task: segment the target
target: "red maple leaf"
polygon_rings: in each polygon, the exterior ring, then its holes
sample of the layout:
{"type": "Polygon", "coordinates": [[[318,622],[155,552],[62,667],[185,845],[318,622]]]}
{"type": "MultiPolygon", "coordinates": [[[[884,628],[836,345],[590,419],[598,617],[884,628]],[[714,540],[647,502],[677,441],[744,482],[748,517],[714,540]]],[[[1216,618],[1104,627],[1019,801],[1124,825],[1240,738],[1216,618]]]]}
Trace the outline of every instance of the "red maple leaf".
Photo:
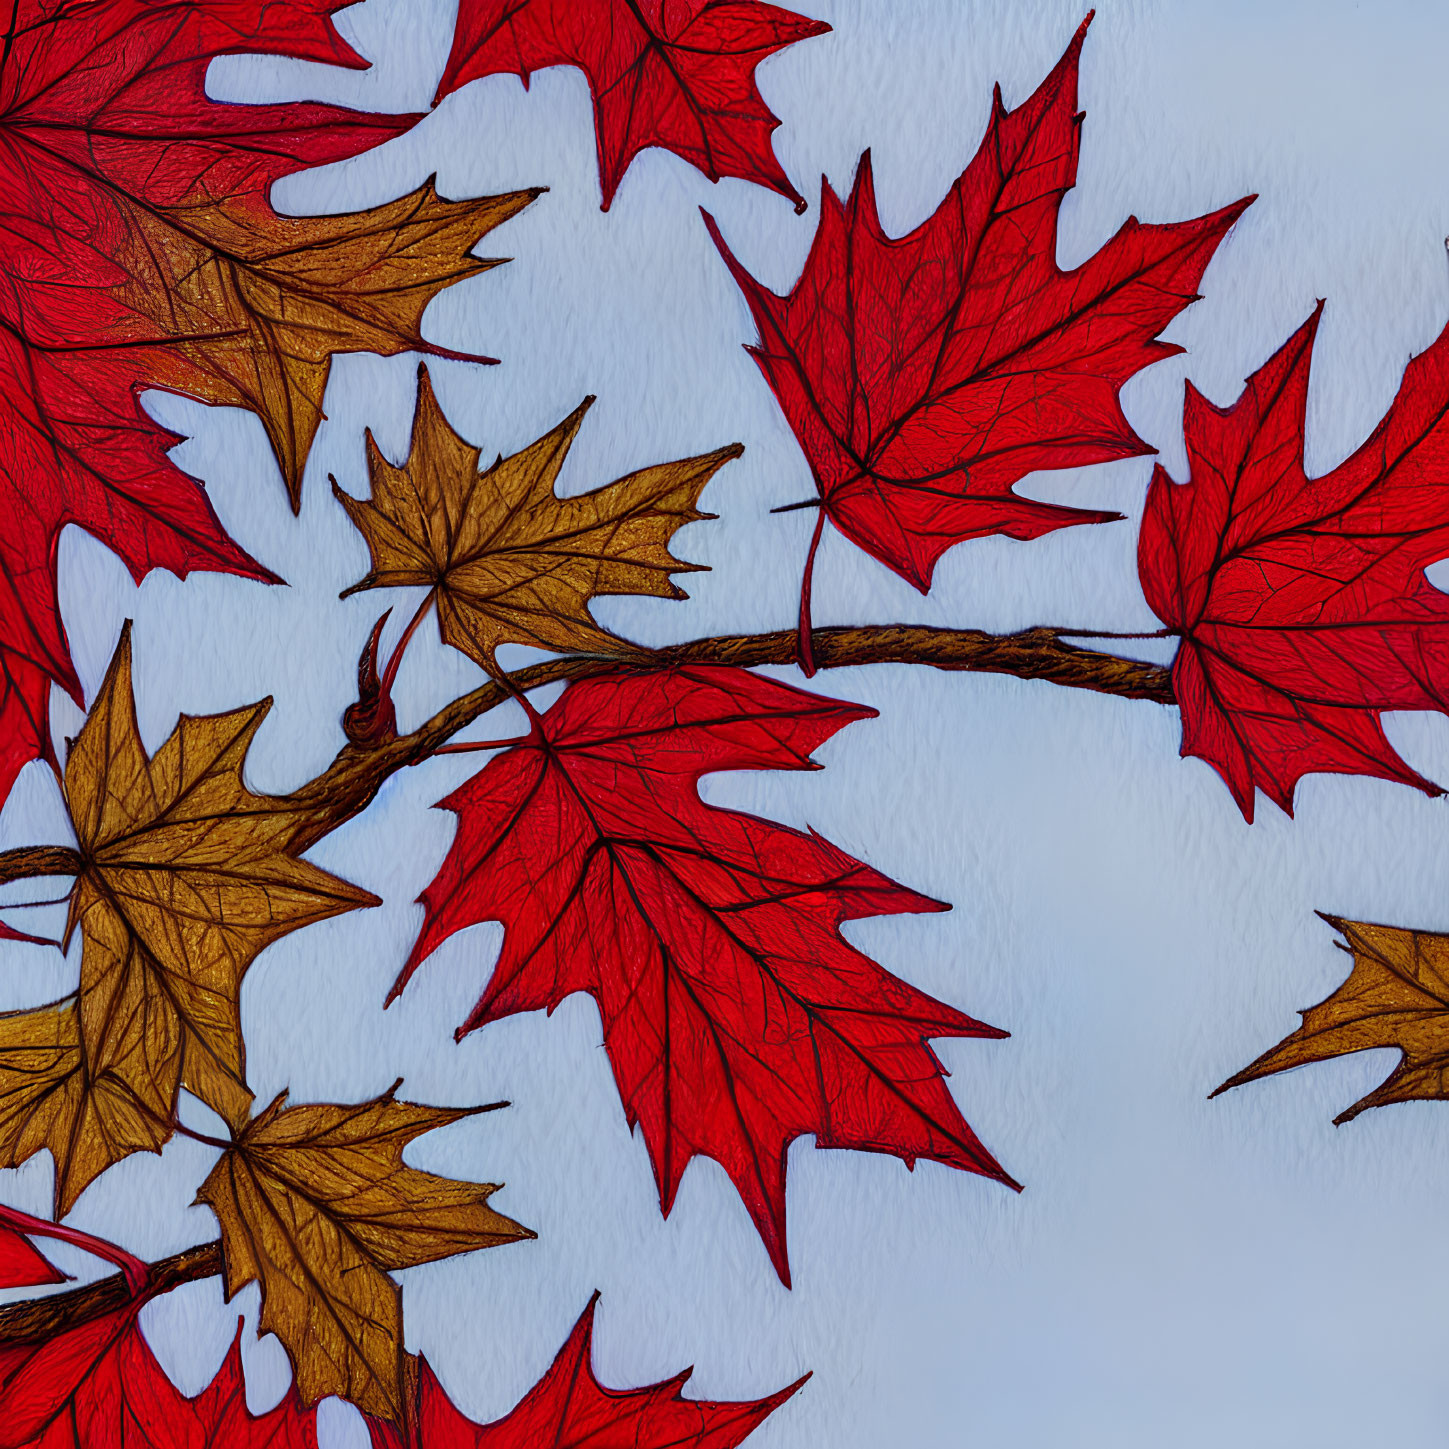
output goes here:
{"type": "Polygon", "coordinates": [[[848,203],[823,183],[820,226],[799,280],[785,297],[763,286],[736,261],[707,212],[709,230],[750,306],[760,337],[752,352],[808,459],[821,502],[802,592],[802,662],[808,667],[809,578],[825,517],[861,548],[925,593],[942,552],[962,540],[996,534],[1025,540],[1067,525],[1115,520],[1117,514],[1064,507],[1017,496],[1013,486],[1033,470],[1072,467],[1151,453],[1121,412],[1119,390],[1140,369],[1183,350],[1156,335],[1192,301],[1208,260],[1252,197],[1190,222],[1158,227],[1129,218],[1111,240],[1076,269],[1064,273],[1056,264],[1058,210],[1075,181],[1078,149],[1077,71],[1089,14],[1061,61],[1027,102],[1008,113],[997,87],[988,131],[975,157],[932,217],[902,238],[888,238],[878,220],[869,151],[862,158],[848,203]]]}
{"type": "Polygon", "coordinates": [[[529,741],[506,751],[440,804],[459,815],[456,840],[425,895],[426,922],[392,995],[450,934],[483,921],[500,920],[507,934],[489,985],[457,1035],[516,1012],[554,1008],[572,992],[587,991],[599,1003],[606,1045],[630,1125],[642,1124],[666,1215],[687,1164],[698,1154],[719,1161],[735,1183],[783,1281],[789,1282],[784,1221],[786,1153],[794,1137],[813,1132],[819,1145],[930,1159],[1012,1183],[960,1116],[927,1038],[1005,1035],[917,991],[850,946],[838,932],[844,921],[886,913],[946,910],[853,859],[816,834],[702,804],[695,786],[702,775],[720,770],[811,769],[810,750],[871,709],[819,697],[734,668],[702,666],[645,674],[618,674],[576,684],[537,722],[529,741]]]}
{"type": "Polygon", "coordinates": [[[62,528],[75,523],[115,550],[138,580],[154,567],[183,575],[196,568],[272,580],[222,529],[201,487],[166,460],[166,450],[179,440],[142,411],[138,394],[149,384],[185,389],[191,365],[179,354],[184,322],[166,311],[164,294],[141,287],[127,267],[150,223],[184,227],[184,209],[198,193],[261,208],[270,183],[299,167],[338,160],[396,134],[415,118],[374,118],[320,105],[241,107],[212,103],[204,93],[205,69],[217,54],[245,50],[362,66],[328,19],[345,0],[9,0],[0,53],[0,519],[0,801],[25,762],[50,754],[46,709],[51,680],[81,699],[56,598],[56,553],[62,528]]]}
{"type": "MultiPolygon", "coordinates": [[[[0,806],[4,802],[20,770],[31,760],[49,755],[48,706],[52,679],[46,672],[23,655],[0,646],[0,806]]],[[[0,528],[0,562],[8,562],[4,541],[4,531],[0,528]]],[[[0,620],[9,620],[12,612],[0,603],[0,620]]],[[[7,480],[0,474],[0,497],[7,491],[7,480]]],[[[0,600],[6,587],[0,574],[0,600]]]]}
{"type": "MultiPolygon", "coordinates": [[[[25,1234],[7,1225],[0,1225],[0,1288],[5,1288],[57,1284],[67,1281],[66,1275],[61,1273],[39,1251],[25,1234]]],[[[14,934],[21,939],[33,939],[14,934]]],[[[7,934],[1,926],[0,934],[7,934]]]]}
{"type": "Polygon", "coordinates": [[[1428,582],[1423,569],[1449,553],[1449,330],[1409,364],[1391,409],[1364,444],[1332,472],[1310,480],[1303,468],[1304,417],[1313,343],[1322,303],[1308,320],[1250,379],[1236,404],[1219,410],[1188,384],[1184,422],[1191,481],[1176,485],[1159,465],[1151,482],[1139,545],[1139,571],[1149,606],[1181,638],[1172,677],[1183,718],[1182,754],[1202,757],[1216,768],[1251,822],[1255,786],[1291,815],[1296,782],[1314,771],[1378,776],[1442,794],[1401,759],[1383,734],[1382,710],[1449,710],[1449,597],[1428,582]]]}
{"type": "Polygon", "coordinates": [[[246,1407],[240,1355],[240,1323],[231,1350],[209,1386],[188,1400],[171,1384],[136,1325],[142,1299],[42,1341],[0,1346],[0,1449],[317,1449],[315,1413],[304,1409],[292,1388],[274,1409],[255,1416],[246,1407]]]}
{"type": "Polygon", "coordinates": [[[52,938],[42,937],[22,931],[0,920],[0,940],[9,940],[39,945],[60,947],[60,943],[52,938]]]}
{"type": "Polygon", "coordinates": [[[756,182],[788,197],[800,212],[807,205],[783,171],[772,150],[771,135],[779,123],[759,95],[753,71],[768,56],[796,41],[828,32],[831,26],[755,0],[461,0],[454,42],[438,92],[438,100],[476,78],[498,73],[517,73],[527,87],[532,71],[556,65],[575,65],[586,73],[594,100],[596,140],[603,209],[608,211],[623,174],[641,149],[662,146],[690,163],[715,182],[725,175],[756,182]]]}
{"type": "Polygon", "coordinates": [[[683,1399],[680,1391],[691,1375],[689,1369],[662,1383],[633,1390],[608,1390],[598,1384],[591,1367],[591,1335],[597,1297],[596,1293],[543,1378],[505,1418],[482,1426],[466,1418],[453,1405],[424,1358],[416,1360],[410,1416],[414,1436],[409,1440],[397,1426],[368,1417],[373,1449],[535,1449],[546,1444],[551,1449],[733,1449],[806,1382],[804,1378],[763,1400],[725,1403],[683,1399]]]}

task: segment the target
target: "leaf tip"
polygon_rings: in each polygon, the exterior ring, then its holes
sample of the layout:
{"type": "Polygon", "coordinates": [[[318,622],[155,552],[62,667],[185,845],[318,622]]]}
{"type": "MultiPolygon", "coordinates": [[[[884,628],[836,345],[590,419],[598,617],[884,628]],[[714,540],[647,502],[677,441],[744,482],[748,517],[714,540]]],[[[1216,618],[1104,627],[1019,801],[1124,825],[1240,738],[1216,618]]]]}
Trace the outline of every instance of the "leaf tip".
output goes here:
{"type": "Polygon", "coordinates": [[[464,1108],[455,1109],[463,1116],[473,1116],[509,1108],[513,1105],[511,1100],[499,1100],[464,1108]]]}
{"type": "Polygon", "coordinates": [[[808,1370],[796,1380],[782,1389],[774,1396],[775,1406],[779,1406],[800,1391],[813,1376],[813,1370],[808,1370]]]}

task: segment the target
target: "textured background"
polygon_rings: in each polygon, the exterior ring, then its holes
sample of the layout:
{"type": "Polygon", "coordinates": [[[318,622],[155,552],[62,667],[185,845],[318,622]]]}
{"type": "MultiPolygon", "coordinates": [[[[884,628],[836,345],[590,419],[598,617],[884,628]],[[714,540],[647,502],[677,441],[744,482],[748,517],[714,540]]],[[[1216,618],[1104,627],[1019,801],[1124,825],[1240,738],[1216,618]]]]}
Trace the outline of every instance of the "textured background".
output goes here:
{"type": "MultiPolygon", "coordinates": [[[[257,962],[242,1000],[256,1093],[355,1101],[401,1076],[416,1100],[516,1104],[417,1144],[416,1164],[509,1184],[496,1203],[539,1231],[540,1240],[405,1274],[408,1346],[427,1352],[459,1406],[478,1419],[502,1414],[541,1373],[594,1288],[602,1289],[595,1358],[604,1383],[638,1385],[694,1362],[696,1395],[755,1397],[813,1368],[815,1379],[750,1442],[761,1448],[994,1445],[1201,1449],[1275,1444],[1440,1446],[1449,1396],[1443,1365],[1449,1110],[1395,1107],[1334,1130],[1329,1118],[1387,1073],[1392,1055],[1372,1053],[1204,1100],[1342,979],[1347,963],[1312,910],[1449,930],[1447,806],[1382,783],[1311,777],[1292,822],[1263,802],[1250,830],[1206,765],[1179,761],[1176,712],[1004,679],[879,668],[822,675],[821,688],[882,710],[822,749],[823,775],[715,777],[705,795],[816,829],[955,912],[854,924],[850,937],[902,976],[1014,1034],[1009,1042],[941,1044],[963,1110],[1026,1192],[932,1166],[794,1145],[788,1194],[794,1293],[781,1289],[722,1171],[698,1161],[662,1222],[642,1141],[626,1133],[590,1000],[451,1040],[492,964],[496,926],[454,937],[387,1014],[379,1005],[421,919],[413,901],[448,847],[452,817],[426,808],[478,763],[443,761],[392,780],[372,809],[313,853],[388,904],[290,936],[257,962]]],[[[597,392],[565,478],[582,490],[654,461],[745,442],[704,498],[721,519],[683,532],[680,551],[714,570],[689,580],[690,604],[606,602],[605,620],[650,641],[788,624],[811,517],[767,512],[809,492],[807,469],[742,343],[752,328],[696,214],[706,204],[743,262],[778,289],[792,284],[815,227],[816,176],[847,188],[859,151],[872,146],[884,223],[900,233],[931,211],[978,143],[995,79],[1016,105],[1055,63],[1081,16],[1078,0],[800,0],[836,28],[761,68],[783,165],[813,202],[809,214],[740,181],[712,185],[665,152],[645,152],[600,214],[587,86],[576,70],[475,82],[393,145],[282,185],[277,204],[299,212],[349,209],[394,197],[436,171],[444,195],[466,196],[543,183],[550,193],[480,248],[516,261],[444,294],[427,316],[430,338],[505,359],[497,369],[439,362],[432,370],[445,411],[484,450],[513,451],[597,392]]],[[[1128,385],[1126,413],[1180,478],[1183,377],[1220,404],[1325,296],[1309,409],[1308,471],[1325,471],[1363,439],[1449,311],[1448,12],[1425,2],[1105,0],[1083,56],[1081,177],[1063,209],[1060,262],[1074,266],[1128,216],[1174,221],[1261,192],[1169,336],[1189,349],[1128,385]]],[[[73,530],[62,540],[62,598],[82,680],[96,687],[124,617],[133,617],[141,730],[154,749],[177,717],[276,696],[250,761],[258,788],[293,787],[331,759],[376,598],[336,599],[364,570],[365,549],[326,490],[327,473],[364,492],[363,427],[395,458],[406,447],[415,362],[347,356],[336,363],[300,520],[291,516],[256,419],[156,395],[154,413],[187,437],[177,461],[206,480],[225,525],[291,587],[158,575],[136,590],[111,554],[73,530]]],[[[817,580],[817,621],[1153,629],[1136,583],[1131,521],[1027,543],[972,542],[946,556],[927,600],[835,537],[826,539],[817,580]]],[[[236,58],[214,66],[212,93],[236,101],[315,96],[378,109],[425,108],[450,45],[450,0],[366,0],[340,22],[376,68],[363,76],[236,58]]],[[[185,1140],[117,1167],[81,1199],[74,1221],[155,1257],[214,1234],[208,1213],[187,1206],[212,1154],[185,1140]]],[[[175,1379],[191,1393],[213,1373],[236,1321],[213,1280],[149,1307],[146,1328],[175,1379]]],[[[1028,479],[1029,493],[1139,515],[1150,459],[1028,479]]],[[[428,633],[409,654],[398,697],[405,728],[478,677],[428,633]]],[[[77,966],[31,947],[4,945],[0,1005],[36,1004],[71,988],[77,966]]],[[[49,774],[31,766],[0,820],[0,845],[66,838],[49,774]]],[[[1397,716],[1388,732],[1417,769],[1449,781],[1449,720],[1397,716]]],[[[246,1338],[251,1402],[274,1402],[287,1376],[279,1346],[246,1338]]],[[[3,1199],[43,1211],[51,1167],[41,1158],[0,1181],[3,1199]]],[[[359,1444],[360,1422],[336,1402],[323,1409],[326,1449],[359,1444]]],[[[57,734],[74,733],[79,713],[57,696],[57,734]]]]}

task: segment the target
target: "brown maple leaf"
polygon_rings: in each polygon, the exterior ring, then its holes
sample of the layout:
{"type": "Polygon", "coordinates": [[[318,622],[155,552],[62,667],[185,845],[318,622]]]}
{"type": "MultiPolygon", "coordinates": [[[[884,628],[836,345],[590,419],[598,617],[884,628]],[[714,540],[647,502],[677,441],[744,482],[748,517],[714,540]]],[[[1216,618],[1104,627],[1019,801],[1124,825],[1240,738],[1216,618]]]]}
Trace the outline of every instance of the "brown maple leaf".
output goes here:
{"type": "Polygon", "coordinates": [[[83,1053],[74,1000],[70,998],[45,1007],[0,1015],[0,1166],[16,1167],[41,1149],[50,1150],[55,1162],[55,1215],[63,1216],[86,1185],[115,1162],[137,1150],[159,1151],[171,1132],[165,1120],[146,1102],[139,1100],[129,1072],[115,1070],[108,1058],[88,1069],[83,1053]]]}
{"type": "Polygon", "coordinates": [[[672,535],[686,523],[714,517],[696,509],[699,496],[718,468],[744,451],[737,443],[704,455],[645,468],[583,495],[559,499],[554,486],[592,397],[536,442],[480,471],[480,449],[465,442],[443,416],[423,366],[409,456],[401,467],[387,462],[369,432],[367,442],[372,501],[353,499],[333,483],[334,491],[369,545],[373,568],[345,595],[371,588],[422,585],[434,590],[443,640],[491,670],[497,646],[508,641],[563,652],[586,651],[618,654],[626,642],[593,621],[589,603],[601,595],[644,595],[678,600],[687,595],[670,580],[671,573],[700,571],[701,566],[681,562],[668,551],[672,535]]]}
{"type": "MultiPolygon", "coordinates": [[[[63,1214],[99,1170],[133,1150],[157,1150],[170,1134],[178,1087],[184,1085],[234,1125],[245,1120],[250,1103],[239,1017],[239,991],[243,975],[260,951],[295,928],[379,901],[376,897],[296,858],[295,835],[304,812],[284,800],[254,793],[242,782],[243,759],[271,701],[213,716],[183,717],[156,755],[148,758],[137,727],[131,678],[130,632],[127,624],[89,716],[69,751],[64,781],[81,863],[70,906],[66,941],[78,927],[83,939],[80,986],[72,1025],[45,1030],[78,1039],[79,1081],[66,1072],[63,1098],[79,1091],[81,1103],[61,1110],[57,1121],[73,1120],[76,1132],[57,1156],[56,1207],[63,1214]],[[92,1100],[104,1088],[116,1101],[92,1100]]],[[[42,1025],[10,1018],[17,1040],[28,1043],[42,1025]]]]}
{"type": "Polygon", "coordinates": [[[402,1151],[417,1136],[489,1108],[439,1108],[396,1101],[392,1090],[365,1104],[285,1106],[285,1092],[245,1128],[205,1180],[196,1199],[212,1208],[221,1226],[227,1298],[255,1280],[262,1288],[261,1330],[277,1333],[293,1364],[297,1388],[305,1405],[335,1393],[370,1413],[396,1422],[403,1406],[403,1356],[400,1291],[388,1272],[535,1235],[487,1206],[496,1185],[457,1182],[404,1166],[402,1151]]]}
{"type": "Polygon", "coordinates": [[[1319,913],[1344,939],[1339,946],[1353,957],[1353,968],[1347,980],[1324,1001],[1300,1013],[1302,1027],[1215,1089],[1213,1096],[1266,1075],[1364,1050],[1395,1047],[1402,1055],[1398,1065],[1384,1082],[1333,1119],[1339,1125],[1369,1108],[1413,1100],[1449,1100],[1449,935],[1352,921],[1319,913]]]}
{"type": "Polygon", "coordinates": [[[423,340],[417,324],[436,291],[491,265],[468,255],[475,242],[537,193],[456,202],[440,200],[430,183],[400,200],[344,216],[296,219],[277,215],[266,201],[273,183],[303,167],[340,161],[399,134],[417,121],[309,103],[240,106],[214,102],[204,89],[208,66],[217,55],[251,52],[363,66],[329,19],[342,0],[10,0],[0,71],[0,236],[0,650],[0,800],[28,761],[52,757],[47,714],[52,682],[82,701],[56,592],[56,548],[62,529],[75,524],[114,551],[138,581],[152,569],[220,571],[275,582],[275,577],[226,535],[202,487],[166,456],[177,437],[141,408],[140,393],[154,387],[253,410],[262,420],[294,504],[321,407],[329,353],[359,349],[452,354],[423,340]]]}
{"type": "Polygon", "coordinates": [[[422,314],[443,288],[502,264],[470,254],[482,237],[535,200],[542,188],[465,201],[442,199],[432,180],[396,201],[348,214],[310,218],[281,217],[256,196],[216,200],[202,193],[173,208],[136,210],[125,289],[131,307],[171,331],[177,344],[161,356],[159,382],[211,403],[246,407],[261,418],[281,468],[294,511],[299,507],[303,469],[320,421],[331,355],[364,350],[388,356],[409,350],[484,362],[496,360],[458,354],[425,341],[421,332],[422,314]]]}

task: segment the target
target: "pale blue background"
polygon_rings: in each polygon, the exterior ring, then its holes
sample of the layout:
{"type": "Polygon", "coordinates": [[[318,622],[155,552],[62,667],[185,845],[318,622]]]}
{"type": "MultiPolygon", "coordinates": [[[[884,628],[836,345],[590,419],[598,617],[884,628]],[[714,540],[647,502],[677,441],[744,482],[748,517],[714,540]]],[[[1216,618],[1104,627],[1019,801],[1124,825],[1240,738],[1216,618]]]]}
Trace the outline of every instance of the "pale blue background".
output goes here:
{"type": "MultiPolygon", "coordinates": [[[[451,1043],[497,949],[495,926],[454,938],[386,1015],[379,1006],[421,918],[413,900],[447,850],[452,818],[426,808],[478,762],[442,761],[392,780],[373,809],[313,852],[388,904],[290,937],[258,960],[243,997],[255,1091],[346,1101],[380,1091],[399,1073],[419,1101],[516,1103],[416,1146],[416,1164],[508,1184],[496,1203],[540,1231],[539,1241],[404,1274],[408,1337],[474,1418],[500,1415],[539,1377],[594,1288],[602,1289],[595,1363],[608,1385],[649,1383],[693,1362],[698,1396],[756,1397],[813,1368],[813,1382],[749,1442],[760,1449],[991,1446],[1090,1449],[1442,1446],[1449,1414],[1443,1323],[1449,1284],[1449,1107],[1399,1106],[1335,1130],[1329,1119],[1389,1071],[1391,1054],[1365,1055],[1204,1100],[1342,979],[1346,963],[1312,910],[1449,930],[1447,806],[1380,782],[1313,777],[1293,823],[1264,802],[1251,830],[1207,766],[1179,760],[1176,712],[1006,679],[877,668],[822,675],[819,687],[882,710],[822,749],[823,775],[715,778],[706,796],[819,830],[896,878],[957,905],[953,914],[858,923],[849,935],[905,978],[1014,1034],[1009,1042],[941,1044],[962,1108],[1026,1193],[937,1167],[795,1146],[790,1156],[790,1246],[796,1290],[782,1290],[724,1174],[704,1161],[689,1170],[672,1219],[661,1221],[642,1141],[627,1134],[588,999],[451,1043]]],[[[810,517],[767,512],[808,492],[808,470],[750,359],[748,314],[698,221],[704,203],[746,265],[781,289],[793,281],[814,230],[820,172],[845,189],[860,149],[872,146],[885,226],[901,232],[932,210],[979,140],[995,79],[1014,105],[1051,69],[1081,17],[1078,0],[801,0],[836,28],[761,67],[783,164],[813,203],[808,215],[740,181],[714,185],[665,152],[640,157],[601,215],[587,85],[575,70],[476,82],[391,146],[279,188],[279,206],[339,211],[392,198],[436,171],[444,195],[466,196],[543,183],[552,190],[480,249],[517,260],[445,294],[427,315],[430,338],[503,357],[502,367],[433,366],[444,410],[484,450],[516,450],[597,392],[565,479],[582,490],[654,461],[745,442],[704,498],[722,520],[681,534],[681,552],[715,570],[687,581],[691,604],[608,602],[600,615],[650,641],[789,624],[810,517]]],[[[1181,477],[1180,401],[1185,375],[1219,403],[1326,297],[1309,407],[1309,471],[1336,464],[1380,418],[1409,356],[1432,341],[1449,313],[1449,11],[1428,4],[1104,2],[1084,53],[1081,179],[1063,209],[1060,261],[1075,265],[1132,214],[1173,221],[1261,191],[1170,336],[1190,349],[1128,385],[1126,412],[1181,477]]],[[[257,788],[291,788],[331,759],[376,597],[336,600],[366,557],[324,480],[364,492],[363,427],[397,457],[412,413],[414,360],[338,360],[300,519],[293,520],[255,418],[157,396],[154,413],[188,436],[177,461],[206,480],[225,524],[292,587],[156,575],[137,591],[105,549],[72,531],[61,544],[62,599],[82,680],[96,687],[124,617],[133,617],[141,729],[154,748],[177,717],[277,697],[249,762],[257,788]]],[[[816,579],[819,622],[916,620],[1004,629],[1039,623],[1153,629],[1135,580],[1133,522],[952,551],[928,600],[834,537],[816,579]]],[[[340,22],[377,68],[363,76],[240,58],[213,67],[212,92],[238,101],[318,96],[379,109],[427,106],[451,40],[449,0],[366,0],[340,22]]],[[[187,1206],[212,1154],[185,1140],[121,1165],[82,1197],[73,1220],[153,1257],[214,1235],[209,1214],[187,1206]]],[[[193,1392],[214,1372],[236,1320],[210,1281],[147,1309],[147,1330],[177,1381],[193,1392]]],[[[1139,515],[1150,459],[1029,479],[1030,493],[1139,515]]],[[[399,708],[406,727],[478,678],[429,631],[402,671],[399,708]]],[[[3,845],[65,838],[49,775],[33,766],[0,819],[3,845]]],[[[2,1005],[45,1001],[73,985],[76,961],[5,945],[2,1005]]],[[[1413,765],[1449,782],[1449,721],[1400,716],[1387,727],[1413,765]]],[[[272,1403],[287,1375],[277,1343],[246,1342],[251,1402],[272,1403]]],[[[51,1167],[43,1158],[0,1180],[3,1199],[43,1210],[51,1167]]],[[[356,1416],[327,1405],[324,1444],[357,1445],[356,1416]]],[[[74,733],[80,715],[59,701],[57,735],[74,733]]]]}

